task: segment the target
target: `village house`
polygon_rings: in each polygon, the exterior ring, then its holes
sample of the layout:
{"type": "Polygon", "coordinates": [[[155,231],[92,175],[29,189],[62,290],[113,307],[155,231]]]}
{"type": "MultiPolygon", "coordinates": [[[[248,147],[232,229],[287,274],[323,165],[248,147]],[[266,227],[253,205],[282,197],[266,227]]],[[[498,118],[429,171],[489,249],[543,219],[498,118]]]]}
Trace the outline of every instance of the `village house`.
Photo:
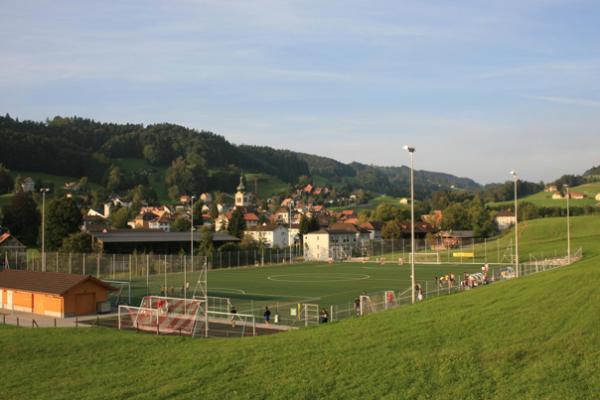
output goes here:
{"type": "Polygon", "coordinates": [[[563,195],[559,192],[554,192],[552,195],[552,199],[555,200],[559,200],[564,199],[563,195]]]}
{"type": "Polygon", "coordinates": [[[276,247],[285,247],[289,245],[288,238],[289,235],[287,226],[279,224],[264,224],[250,227],[245,230],[245,234],[249,235],[255,240],[262,243],[267,247],[275,248],[276,247]]]}
{"type": "Polygon", "coordinates": [[[383,228],[384,223],[380,221],[369,221],[360,225],[360,227],[368,231],[369,233],[369,239],[372,240],[380,240],[382,239],[381,232],[383,228]]]}
{"type": "Polygon", "coordinates": [[[289,224],[290,218],[290,209],[288,208],[280,207],[272,216],[272,220],[274,223],[285,224],[289,224]]]}
{"type": "Polygon", "coordinates": [[[258,225],[259,221],[259,217],[253,212],[246,212],[243,217],[246,225],[246,227],[250,227],[258,225]]]}
{"type": "Polygon", "coordinates": [[[558,189],[557,185],[553,184],[548,184],[550,185],[546,185],[544,189],[544,192],[551,193],[557,192],[558,190],[558,189]]]}
{"type": "Polygon", "coordinates": [[[597,195],[596,193],[595,199],[596,201],[600,201],[600,193],[598,193],[597,195]]]}
{"type": "Polygon", "coordinates": [[[577,192],[571,192],[570,190],[569,194],[569,198],[575,200],[581,200],[585,199],[586,195],[585,193],[577,192]]]}
{"type": "Polygon", "coordinates": [[[24,192],[33,192],[35,189],[35,182],[31,177],[27,177],[22,181],[21,186],[21,190],[24,192]]]}
{"type": "Polygon", "coordinates": [[[308,261],[325,261],[331,259],[344,259],[352,256],[355,251],[359,251],[362,246],[369,240],[369,231],[347,223],[335,223],[326,228],[321,228],[320,230],[304,235],[304,258],[308,261]]]}
{"type": "Polygon", "coordinates": [[[473,231],[467,230],[456,230],[454,231],[442,231],[438,233],[438,237],[441,239],[442,247],[447,249],[450,248],[454,248],[466,245],[471,245],[474,241],[474,235],[473,231]]]}
{"type": "Polygon", "coordinates": [[[509,228],[514,225],[515,225],[516,221],[516,218],[514,212],[510,211],[501,211],[499,212],[498,212],[495,218],[495,222],[499,230],[504,230],[509,228]]]}
{"type": "Polygon", "coordinates": [[[27,256],[27,247],[19,241],[16,237],[12,236],[9,232],[5,232],[0,234],[0,267],[9,268],[11,264],[18,265],[19,261],[25,260],[27,256]]]}
{"type": "Polygon", "coordinates": [[[225,231],[227,230],[231,216],[231,212],[227,213],[220,213],[214,221],[214,227],[216,232],[225,231]]]}
{"type": "Polygon", "coordinates": [[[133,229],[146,229],[161,230],[166,232],[170,231],[170,226],[173,221],[171,210],[166,206],[161,206],[157,207],[142,207],[135,219],[128,222],[128,225],[133,229]]]}

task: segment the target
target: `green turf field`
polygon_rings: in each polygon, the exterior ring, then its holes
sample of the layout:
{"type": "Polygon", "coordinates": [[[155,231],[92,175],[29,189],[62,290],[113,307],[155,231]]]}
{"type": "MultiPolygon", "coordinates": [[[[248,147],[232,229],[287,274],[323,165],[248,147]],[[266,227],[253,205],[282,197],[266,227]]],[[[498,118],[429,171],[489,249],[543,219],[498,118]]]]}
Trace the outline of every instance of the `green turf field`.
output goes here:
{"type": "MultiPolygon", "coordinates": [[[[284,312],[297,303],[312,303],[328,309],[333,306],[343,310],[351,309],[353,300],[363,292],[371,294],[389,290],[409,296],[410,292],[410,265],[366,263],[298,263],[300,264],[215,270],[211,270],[208,275],[209,296],[226,297],[243,313],[253,313],[260,316],[265,306],[284,312]]],[[[149,278],[148,291],[145,276],[132,280],[133,304],[137,304],[145,294],[159,295],[162,287],[173,288],[175,296],[181,297],[183,289],[183,273],[172,273],[165,275],[154,275],[149,278]]],[[[434,277],[452,273],[460,277],[465,272],[471,273],[480,271],[482,264],[458,264],[426,265],[418,264],[415,268],[417,280],[424,288],[432,290],[436,287],[434,277]]],[[[193,289],[198,277],[197,273],[187,273],[187,279],[193,289]]]]}

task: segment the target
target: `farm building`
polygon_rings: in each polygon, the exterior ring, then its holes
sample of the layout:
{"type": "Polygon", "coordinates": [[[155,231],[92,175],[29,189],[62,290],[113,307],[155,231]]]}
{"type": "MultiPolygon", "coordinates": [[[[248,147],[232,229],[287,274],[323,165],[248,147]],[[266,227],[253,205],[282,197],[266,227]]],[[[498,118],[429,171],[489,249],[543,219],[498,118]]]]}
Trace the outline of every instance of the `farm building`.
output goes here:
{"type": "Polygon", "coordinates": [[[16,270],[5,270],[0,273],[0,309],[30,312],[59,318],[81,315],[95,314],[100,306],[108,301],[108,291],[113,290],[112,286],[91,276],[49,272],[40,272],[16,270]]]}

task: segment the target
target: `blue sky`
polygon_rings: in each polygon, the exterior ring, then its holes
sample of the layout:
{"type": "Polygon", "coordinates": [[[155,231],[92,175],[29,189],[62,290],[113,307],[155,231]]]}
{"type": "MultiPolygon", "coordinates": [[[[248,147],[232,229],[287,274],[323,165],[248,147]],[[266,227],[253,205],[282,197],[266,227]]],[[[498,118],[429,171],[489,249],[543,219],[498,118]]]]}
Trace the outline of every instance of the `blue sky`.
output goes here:
{"type": "Polygon", "coordinates": [[[509,170],[515,169],[528,180],[551,180],[565,173],[579,173],[600,162],[600,1],[523,0],[487,1],[194,1],[0,1],[0,111],[24,119],[42,120],[55,115],[76,115],[104,121],[153,123],[172,122],[221,134],[234,143],[260,144],[329,156],[346,162],[357,161],[382,165],[407,165],[408,159],[401,146],[406,143],[416,146],[416,167],[471,177],[482,183],[507,180],[509,170]]]}

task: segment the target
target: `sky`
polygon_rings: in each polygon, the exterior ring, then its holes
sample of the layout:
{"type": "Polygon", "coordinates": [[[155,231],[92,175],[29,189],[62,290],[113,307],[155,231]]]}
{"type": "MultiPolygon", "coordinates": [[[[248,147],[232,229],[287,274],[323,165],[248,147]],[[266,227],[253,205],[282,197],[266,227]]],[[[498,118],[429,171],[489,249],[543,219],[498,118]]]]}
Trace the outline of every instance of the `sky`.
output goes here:
{"type": "Polygon", "coordinates": [[[28,1],[0,1],[0,113],[23,119],[42,120],[56,115],[85,117],[107,122],[159,123],[168,122],[217,133],[237,144],[267,145],[331,157],[344,162],[356,161],[379,165],[408,165],[408,154],[401,149],[405,143],[416,147],[415,168],[466,176],[483,183],[509,180],[509,170],[516,170],[523,179],[551,181],[564,174],[579,174],[600,163],[600,1],[554,0],[452,1],[322,1],[252,0],[28,1]]]}

